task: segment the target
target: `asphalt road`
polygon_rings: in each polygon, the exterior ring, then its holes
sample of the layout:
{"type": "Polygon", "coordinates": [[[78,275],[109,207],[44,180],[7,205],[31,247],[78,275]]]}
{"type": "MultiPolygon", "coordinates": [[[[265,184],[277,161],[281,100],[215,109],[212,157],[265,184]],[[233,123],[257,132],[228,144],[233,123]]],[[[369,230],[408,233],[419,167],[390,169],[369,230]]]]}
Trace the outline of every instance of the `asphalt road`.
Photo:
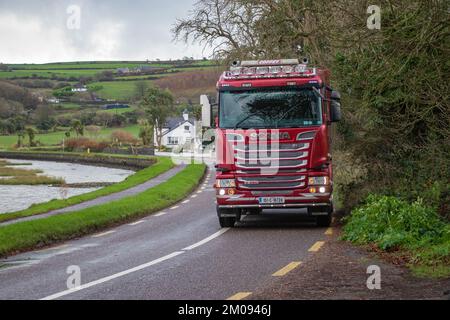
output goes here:
{"type": "MultiPolygon", "coordinates": [[[[22,254],[0,261],[0,299],[195,299],[226,299],[238,293],[252,292],[278,279],[272,274],[287,266],[285,273],[293,262],[306,263],[315,256],[310,250],[326,239],[325,230],[318,228],[295,215],[282,216],[275,214],[249,217],[233,229],[220,229],[215,211],[213,178],[210,174],[204,185],[182,203],[141,220],[95,235],[68,242],[49,249],[22,254]],[[69,266],[78,266],[81,273],[81,288],[68,290],[67,281],[70,275],[66,272],[69,266]]],[[[246,293],[238,296],[245,297],[246,293]]]]}

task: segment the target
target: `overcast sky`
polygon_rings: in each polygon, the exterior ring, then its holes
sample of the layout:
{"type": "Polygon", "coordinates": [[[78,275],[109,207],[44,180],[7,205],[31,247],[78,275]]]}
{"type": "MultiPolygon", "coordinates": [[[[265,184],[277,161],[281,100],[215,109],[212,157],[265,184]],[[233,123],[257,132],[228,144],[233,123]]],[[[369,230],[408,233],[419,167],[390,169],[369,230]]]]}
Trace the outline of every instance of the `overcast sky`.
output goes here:
{"type": "Polygon", "coordinates": [[[174,59],[190,56],[201,58],[210,54],[208,50],[204,52],[202,46],[182,43],[173,43],[170,30],[176,19],[186,17],[196,0],[8,0],[0,0],[0,63],[34,63],[99,60],[135,60],[174,59]],[[76,11],[66,12],[73,4],[81,9],[79,29],[77,29],[76,11]]]}

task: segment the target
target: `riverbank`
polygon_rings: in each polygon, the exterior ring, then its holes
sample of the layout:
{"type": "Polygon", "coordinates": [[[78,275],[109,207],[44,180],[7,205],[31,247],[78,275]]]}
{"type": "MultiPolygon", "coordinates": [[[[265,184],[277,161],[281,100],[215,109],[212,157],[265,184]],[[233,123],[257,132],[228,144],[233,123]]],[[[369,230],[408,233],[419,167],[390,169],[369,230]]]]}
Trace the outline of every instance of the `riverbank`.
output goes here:
{"type": "Polygon", "coordinates": [[[98,198],[123,191],[144,183],[149,180],[154,178],[174,167],[174,165],[170,158],[151,158],[153,165],[137,172],[123,181],[92,192],[86,193],[66,199],[57,200],[53,200],[49,202],[34,205],[27,209],[15,212],[7,213],[0,215],[0,222],[4,222],[31,216],[38,215],[65,208],[98,198]]]}
{"type": "Polygon", "coordinates": [[[168,207],[182,200],[196,188],[204,177],[206,165],[189,165],[180,172],[168,180],[139,194],[101,205],[78,211],[37,220],[23,222],[6,226],[0,228],[0,257],[3,257],[32,249],[40,248],[63,241],[100,231],[110,227],[143,217],[168,207]]]}
{"type": "Polygon", "coordinates": [[[28,152],[8,151],[0,151],[0,158],[9,159],[30,160],[34,160],[83,164],[97,166],[132,170],[134,171],[143,169],[155,164],[155,157],[141,156],[111,155],[110,154],[84,153],[38,152],[34,152],[26,151],[28,152]]]}

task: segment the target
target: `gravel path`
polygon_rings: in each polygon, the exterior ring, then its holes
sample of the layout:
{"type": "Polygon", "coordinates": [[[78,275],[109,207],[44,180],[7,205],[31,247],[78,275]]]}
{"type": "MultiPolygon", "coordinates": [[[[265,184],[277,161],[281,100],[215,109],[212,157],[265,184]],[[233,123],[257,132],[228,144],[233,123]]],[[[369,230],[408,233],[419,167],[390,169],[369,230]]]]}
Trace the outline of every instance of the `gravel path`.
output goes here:
{"type": "Polygon", "coordinates": [[[156,186],[166,181],[184,169],[185,167],[184,165],[180,165],[144,183],[123,191],[115,193],[88,201],[79,204],[64,208],[56,210],[43,214],[26,217],[13,220],[2,223],[0,223],[0,227],[26,221],[30,221],[45,218],[56,215],[80,210],[103,204],[141,193],[148,189],[156,186]]]}

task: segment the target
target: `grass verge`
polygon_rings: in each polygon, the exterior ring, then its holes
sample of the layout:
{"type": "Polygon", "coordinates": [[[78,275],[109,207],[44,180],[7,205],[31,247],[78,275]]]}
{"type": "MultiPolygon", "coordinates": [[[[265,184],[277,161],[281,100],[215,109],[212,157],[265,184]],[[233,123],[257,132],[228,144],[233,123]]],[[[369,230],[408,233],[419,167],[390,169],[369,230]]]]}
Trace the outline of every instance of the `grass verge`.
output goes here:
{"type": "Polygon", "coordinates": [[[3,222],[24,217],[41,214],[64,208],[97,198],[122,191],[143,183],[151,179],[156,177],[174,167],[174,165],[171,158],[157,158],[157,163],[130,176],[125,180],[119,183],[103,188],[99,190],[62,200],[55,200],[45,203],[33,205],[28,209],[16,212],[3,214],[0,215],[0,222],[3,222]]]}
{"type": "Polygon", "coordinates": [[[205,173],[205,165],[192,164],[167,181],[140,194],[109,203],[66,214],[0,227],[0,257],[35,248],[46,246],[57,242],[71,239],[102,230],[106,228],[144,216],[165,208],[185,198],[199,183],[205,173]]]}
{"type": "Polygon", "coordinates": [[[376,196],[372,195],[366,200],[366,204],[354,210],[351,216],[346,219],[346,224],[343,229],[343,239],[359,245],[366,245],[375,246],[375,250],[380,252],[386,257],[385,253],[394,257],[402,256],[404,261],[417,276],[440,278],[450,276],[450,224],[445,222],[437,213],[436,209],[426,206],[420,199],[413,203],[408,202],[395,197],[385,196],[376,196]]]}
{"type": "Polygon", "coordinates": [[[45,176],[27,176],[23,175],[25,176],[18,176],[9,178],[1,179],[0,180],[0,185],[16,186],[19,185],[28,185],[32,186],[41,185],[45,185],[60,186],[65,184],[65,180],[61,178],[57,178],[45,176]]]}

